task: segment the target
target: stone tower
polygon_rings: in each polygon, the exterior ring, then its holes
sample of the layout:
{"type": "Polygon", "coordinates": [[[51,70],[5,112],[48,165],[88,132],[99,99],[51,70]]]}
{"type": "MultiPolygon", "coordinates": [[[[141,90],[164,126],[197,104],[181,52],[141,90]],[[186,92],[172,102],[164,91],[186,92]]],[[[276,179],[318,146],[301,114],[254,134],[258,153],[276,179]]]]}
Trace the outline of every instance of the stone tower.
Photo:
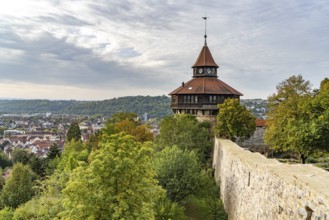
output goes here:
{"type": "Polygon", "coordinates": [[[219,67],[214,60],[210,51],[207,45],[207,36],[205,33],[205,42],[197,59],[192,68],[192,79],[185,83],[183,81],[182,85],[170,93],[171,99],[171,108],[175,114],[183,113],[197,116],[198,119],[203,120],[213,120],[218,113],[218,106],[216,105],[223,103],[226,98],[237,98],[239,99],[242,94],[222,81],[218,79],[217,72],[219,67]]]}

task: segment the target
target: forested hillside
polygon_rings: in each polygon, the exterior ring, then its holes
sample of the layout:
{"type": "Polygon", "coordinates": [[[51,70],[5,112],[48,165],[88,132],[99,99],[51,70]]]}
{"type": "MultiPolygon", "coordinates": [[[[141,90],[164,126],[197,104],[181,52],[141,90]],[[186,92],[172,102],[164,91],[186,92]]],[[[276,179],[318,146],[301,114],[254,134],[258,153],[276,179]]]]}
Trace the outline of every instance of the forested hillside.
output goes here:
{"type": "MultiPolygon", "coordinates": [[[[0,100],[0,114],[9,113],[13,114],[16,113],[26,113],[30,114],[35,113],[43,113],[50,112],[56,114],[92,115],[99,114],[106,116],[110,116],[118,112],[133,112],[141,117],[143,114],[147,113],[149,118],[162,118],[172,114],[170,107],[170,97],[164,96],[131,96],[115,98],[101,101],[87,101],[65,100],[58,100],[54,101],[48,100],[0,100]]],[[[267,101],[259,99],[242,99],[241,104],[246,106],[255,116],[260,117],[264,116],[267,108],[267,101]]]]}
{"type": "Polygon", "coordinates": [[[147,112],[149,118],[162,118],[165,116],[172,114],[170,107],[170,98],[166,96],[129,96],[125,97],[114,98],[109,100],[97,101],[82,101],[68,100],[66,101],[62,100],[58,101],[42,100],[0,100],[0,113],[44,113],[48,112],[60,114],[67,114],[90,115],[100,114],[110,116],[117,112],[133,112],[140,116],[147,112]]]}

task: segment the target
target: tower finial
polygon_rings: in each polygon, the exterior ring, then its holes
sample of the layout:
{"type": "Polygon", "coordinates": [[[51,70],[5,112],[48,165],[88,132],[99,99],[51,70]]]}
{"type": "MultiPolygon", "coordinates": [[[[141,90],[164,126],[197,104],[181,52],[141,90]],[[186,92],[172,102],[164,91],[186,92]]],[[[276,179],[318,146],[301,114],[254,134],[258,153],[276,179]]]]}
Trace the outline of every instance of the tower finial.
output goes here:
{"type": "Polygon", "coordinates": [[[201,17],[205,20],[205,36],[204,34],[205,42],[205,46],[207,46],[207,31],[206,33],[207,29],[207,18],[208,18],[206,15],[205,17],[201,17]]]}

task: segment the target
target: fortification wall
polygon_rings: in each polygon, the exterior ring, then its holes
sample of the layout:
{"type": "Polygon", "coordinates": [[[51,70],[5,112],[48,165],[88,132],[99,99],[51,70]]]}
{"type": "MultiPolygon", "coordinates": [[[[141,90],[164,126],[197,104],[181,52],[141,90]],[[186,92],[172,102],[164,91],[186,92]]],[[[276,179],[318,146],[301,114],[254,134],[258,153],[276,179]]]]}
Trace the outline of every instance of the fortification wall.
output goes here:
{"type": "Polygon", "coordinates": [[[240,147],[231,141],[222,139],[216,139],[215,142],[213,164],[215,171],[215,177],[216,181],[220,187],[220,191],[224,206],[229,215],[229,219],[240,220],[293,219],[306,219],[329,220],[329,173],[312,165],[292,164],[283,164],[273,159],[268,159],[260,154],[251,152],[240,147]]]}

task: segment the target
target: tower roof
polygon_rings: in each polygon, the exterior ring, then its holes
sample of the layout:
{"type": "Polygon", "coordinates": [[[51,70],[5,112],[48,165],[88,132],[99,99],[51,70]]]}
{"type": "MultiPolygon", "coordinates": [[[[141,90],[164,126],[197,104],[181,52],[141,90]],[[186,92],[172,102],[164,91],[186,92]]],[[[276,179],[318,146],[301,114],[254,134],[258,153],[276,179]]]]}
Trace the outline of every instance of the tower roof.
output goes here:
{"type": "Polygon", "coordinates": [[[192,68],[197,67],[203,67],[207,66],[212,67],[218,67],[218,66],[215,62],[207,45],[204,45],[196,61],[192,67],[192,68]]]}
{"type": "Polygon", "coordinates": [[[233,88],[222,81],[216,78],[206,77],[194,78],[170,93],[169,95],[190,94],[202,94],[233,95],[241,96],[244,95],[233,88]]]}

